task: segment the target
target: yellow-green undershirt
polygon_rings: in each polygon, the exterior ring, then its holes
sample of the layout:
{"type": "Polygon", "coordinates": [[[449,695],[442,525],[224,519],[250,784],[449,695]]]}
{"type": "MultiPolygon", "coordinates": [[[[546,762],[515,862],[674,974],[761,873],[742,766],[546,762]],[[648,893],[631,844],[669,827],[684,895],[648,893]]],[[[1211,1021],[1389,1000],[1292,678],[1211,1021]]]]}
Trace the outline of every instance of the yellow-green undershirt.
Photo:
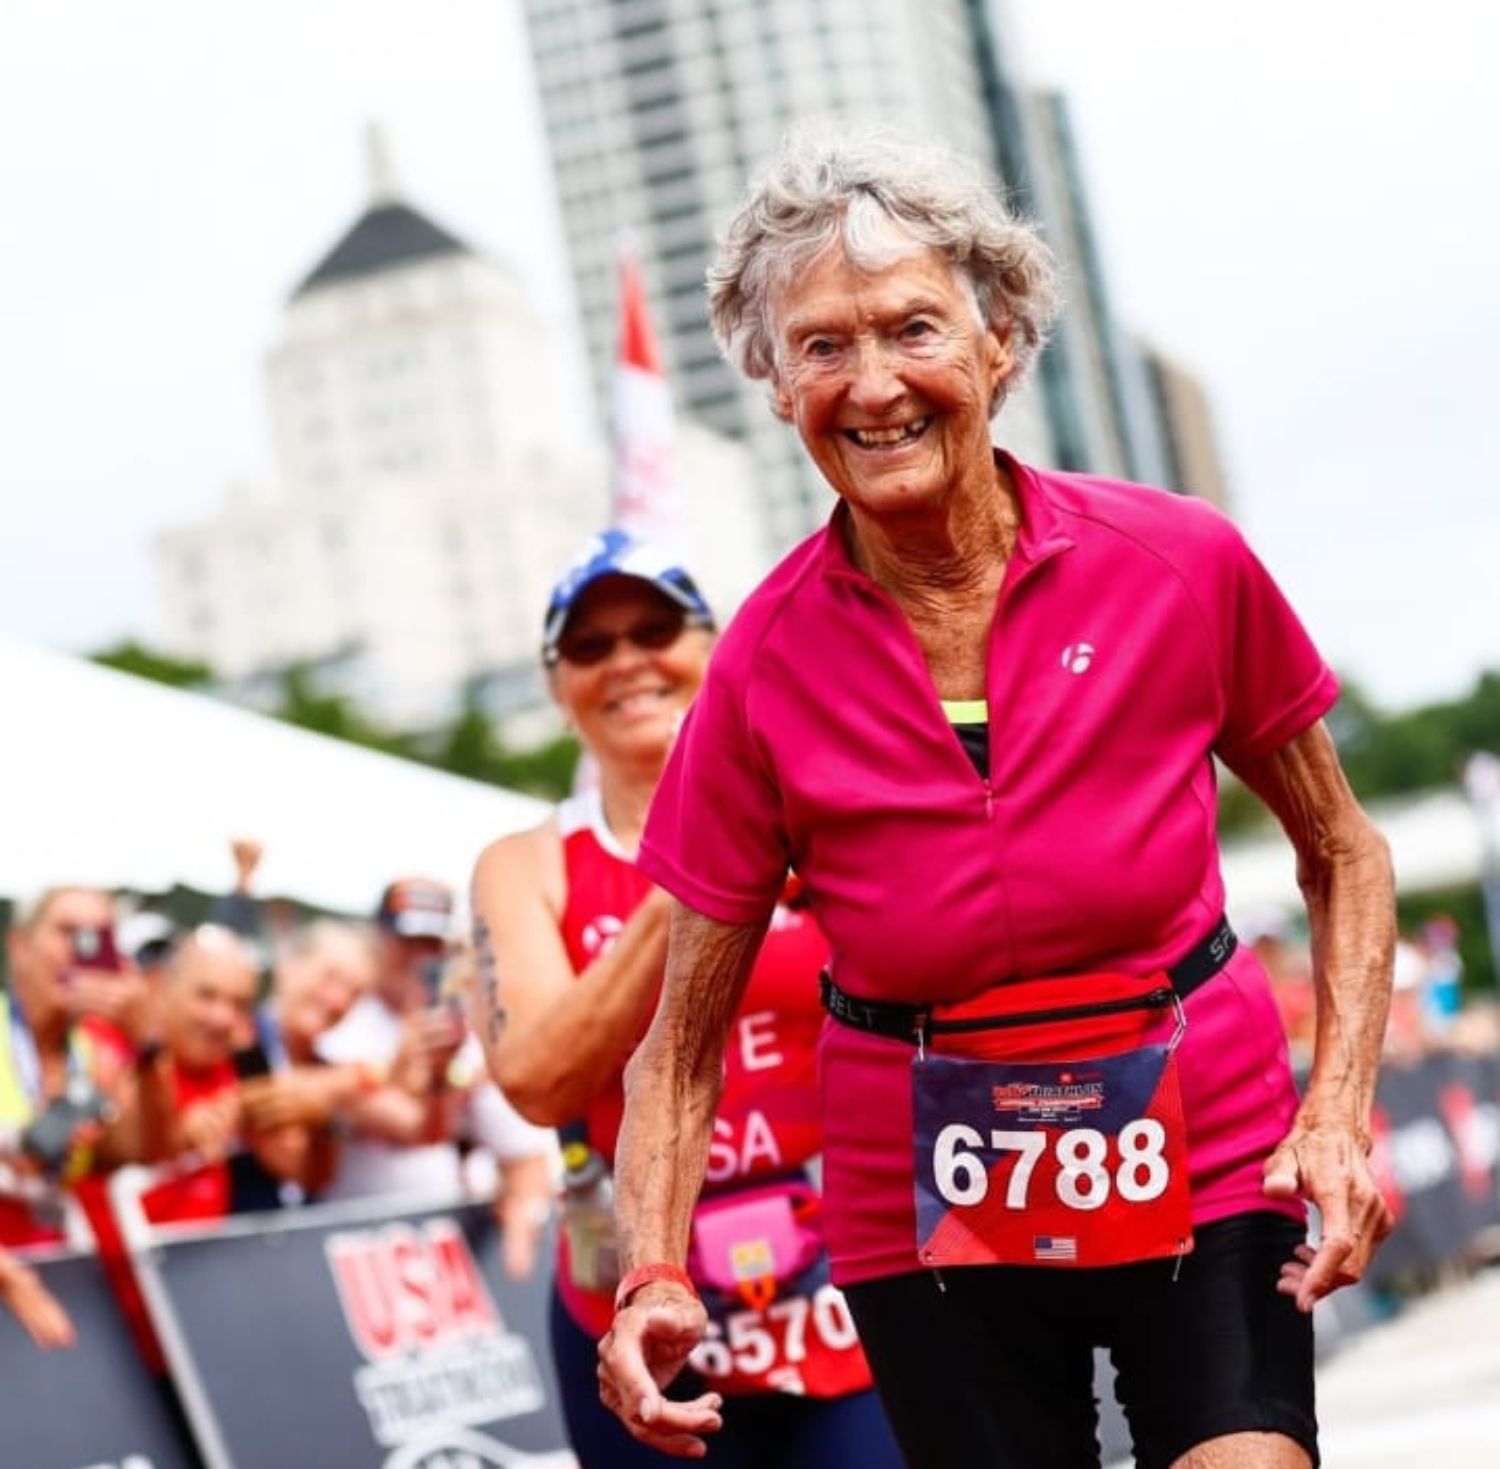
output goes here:
{"type": "Polygon", "coordinates": [[[988,729],[988,707],[986,700],[940,700],[945,717],[956,734],[960,744],[982,778],[987,779],[989,770],[988,729]]]}

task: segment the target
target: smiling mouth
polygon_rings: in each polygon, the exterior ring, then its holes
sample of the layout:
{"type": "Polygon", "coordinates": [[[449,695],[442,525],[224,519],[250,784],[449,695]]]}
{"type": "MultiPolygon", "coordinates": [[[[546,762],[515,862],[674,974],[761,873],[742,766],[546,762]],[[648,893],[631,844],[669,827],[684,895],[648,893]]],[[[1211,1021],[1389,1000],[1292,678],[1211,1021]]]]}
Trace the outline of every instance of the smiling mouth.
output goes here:
{"type": "Polygon", "coordinates": [[[667,689],[637,689],[607,701],[604,706],[605,712],[614,712],[627,711],[639,708],[653,708],[668,698],[669,694],[667,689]]]}
{"type": "Polygon", "coordinates": [[[854,428],[844,430],[845,437],[860,447],[870,449],[888,449],[908,444],[921,437],[932,421],[930,414],[905,425],[887,428],[854,428]]]}

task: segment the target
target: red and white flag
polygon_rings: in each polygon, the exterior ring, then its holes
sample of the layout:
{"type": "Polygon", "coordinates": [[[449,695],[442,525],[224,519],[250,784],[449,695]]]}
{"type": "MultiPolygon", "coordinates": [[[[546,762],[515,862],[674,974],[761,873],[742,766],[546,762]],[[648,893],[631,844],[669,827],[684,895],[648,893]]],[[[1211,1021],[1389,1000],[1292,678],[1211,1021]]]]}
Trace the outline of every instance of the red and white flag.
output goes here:
{"type": "Polygon", "coordinates": [[[611,524],[645,539],[672,547],[683,539],[683,505],[674,462],[674,420],[671,396],[657,341],[651,326],[639,263],[627,248],[620,257],[620,330],[612,409],[612,465],[611,524]]]}

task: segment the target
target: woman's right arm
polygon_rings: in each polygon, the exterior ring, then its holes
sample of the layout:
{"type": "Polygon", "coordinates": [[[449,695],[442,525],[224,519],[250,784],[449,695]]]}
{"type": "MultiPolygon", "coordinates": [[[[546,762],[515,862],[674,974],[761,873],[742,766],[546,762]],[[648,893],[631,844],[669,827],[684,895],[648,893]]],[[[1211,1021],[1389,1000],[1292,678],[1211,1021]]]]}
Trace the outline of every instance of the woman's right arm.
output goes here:
{"type": "Polygon", "coordinates": [[[472,888],[478,982],[474,989],[475,1028],[484,1047],[491,1074],[514,1107],[533,1123],[556,1126],[577,1118],[621,1066],[643,1032],[656,1003],[665,964],[669,898],[654,888],[604,953],[576,977],[560,932],[567,887],[561,843],[554,823],[496,841],[478,858],[472,888]]]}
{"type": "MultiPolygon", "coordinates": [[[[621,1240],[621,1266],[627,1273],[649,1265],[684,1266],[687,1257],[692,1215],[703,1176],[722,1082],[725,1040],[766,931],[766,924],[726,925],[679,905],[673,918],[670,969],[661,1004],[626,1076],[627,1104],[619,1138],[616,1175],[616,1211],[621,1240]]],[[[669,1454],[695,1458],[704,1451],[701,1436],[721,1426],[719,1395],[708,1392],[689,1402],[668,1401],[663,1394],[702,1337],[707,1321],[697,1296],[672,1279],[648,1282],[619,1302],[609,1334],[600,1343],[601,1397],[636,1439],[669,1454]]]]}

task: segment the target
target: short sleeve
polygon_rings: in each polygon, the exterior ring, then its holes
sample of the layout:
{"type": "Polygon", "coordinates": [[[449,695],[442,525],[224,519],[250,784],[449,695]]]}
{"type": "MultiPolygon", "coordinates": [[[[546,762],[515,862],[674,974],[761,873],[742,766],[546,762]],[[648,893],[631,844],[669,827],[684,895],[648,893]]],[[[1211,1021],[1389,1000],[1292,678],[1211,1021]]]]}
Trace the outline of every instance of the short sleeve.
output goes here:
{"type": "Polygon", "coordinates": [[[1236,529],[1228,526],[1221,553],[1216,637],[1224,714],[1214,750],[1224,759],[1259,758],[1274,751],[1307,729],[1331,708],[1338,698],[1338,683],[1279,587],[1236,529]]]}
{"type": "Polygon", "coordinates": [[[743,682],[730,676],[721,664],[721,646],[684,724],[652,802],[637,861],[638,868],[687,906],[719,922],[741,925],[761,922],[770,913],[784,885],[788,858],[779,794],[763,752],[747,726],[743,682]]]}

